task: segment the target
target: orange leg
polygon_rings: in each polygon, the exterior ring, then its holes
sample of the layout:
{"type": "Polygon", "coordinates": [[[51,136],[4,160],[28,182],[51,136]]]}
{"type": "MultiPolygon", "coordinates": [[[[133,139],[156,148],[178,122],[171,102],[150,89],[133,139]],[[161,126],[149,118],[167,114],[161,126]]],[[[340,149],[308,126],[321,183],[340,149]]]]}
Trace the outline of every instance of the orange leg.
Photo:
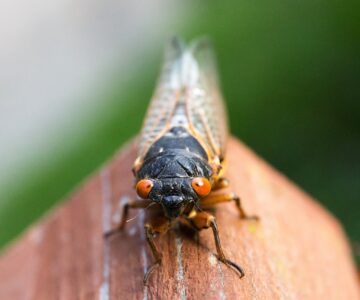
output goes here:
{"type": "Polygon", "coordinates": [[[155,261],[148,269],[143,279],[144,285],[147,285],[150,276],[156,268],[160,266],[161,264],[161,255],[156,246],[154,242],[154,238],[157,233],[166,233],[170,227],[170,222],[167,218],[159,216],[156,216],[158,217],[152,219],[147,223],[144,225],[146,237],[149,246],[155,259],[155,261]]]}
{"type": "Polygon", "coordinates": [[[220,179],[219,177],[212,188],[213,191],[221,189],[226,188],[229,186],[229,182],[228,179],[224,178],[225,177],[220,177],[220,179]]]}
{"type": "Polygon", "coordinates": [[[107,238],[115,234],[123,229],[126,223],[128,217],[129,209],[130,208],[144,208],[148,207],[151,203],[151,201],[149,200],[131,200],[124,204],[122,211],[122,216],[120,222],[117,227],[109,231],[104,234],[105,238],[107,238]]]}
{"type": "Polygon", "coordinates": [[[217,224],[214,216],[206,212],[202,211],[203,212],[197,212],[195,216],[189,219],[192,225],[198,230],[206,229],[211,227],[214,237],[216,249],[217,249],[218,259],[222,262],[229,267],[233,268],[238,274],[241,279],[244,275],[244,273],[241,267],[235,263],[231,261],[226,258],[221,245],[217,224]]]}
{"type": "Polygon", "coordinates": [[[208,208],[215,205],[220,203],[234,201],[238,209],[240,216],[241,219],[249,219],[258,220],[258,216],[248,216],[244,210],[241,204],[240,199],[235,193],[225,193],[223,194],[211,194],[208,196],[200,200],[200,206],[203,208],[208,208]]]}

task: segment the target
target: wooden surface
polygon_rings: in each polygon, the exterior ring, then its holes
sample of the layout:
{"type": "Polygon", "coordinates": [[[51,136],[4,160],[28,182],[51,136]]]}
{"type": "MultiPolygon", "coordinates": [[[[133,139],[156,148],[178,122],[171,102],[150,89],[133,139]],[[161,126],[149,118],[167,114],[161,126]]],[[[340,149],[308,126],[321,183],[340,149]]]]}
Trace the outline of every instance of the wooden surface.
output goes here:
{"type": "Polygon", "coordinates": [[[242,144],[232,140],[229,147],[229,176],[232,187],[243,199],[244,206],[248,212],[257,214],[262,219],[259,223],[239,220],[237,211],[232,203],[218,205],[216,212],[222,241],[226,255],[244,268],[246,275],[241,281],[235,273],[216,260],[212,234],[209,229],[193,236],[176,230],[158,238],[157,243],[163,254],[163,265],[152,277],[148,288],[143,287],[142,278],[152,259],[144,239],[143,224],[144,214],[134,210],[130,215],[136,218],[127,223],[126,231],[108,241],[103,241],[102,234],[119,220],[121,203],[128,197],[134,197],[133,180],[130,170],[135,156],[131,146],[125,149],[97,174],[84,183],[67,202],[55,209],[37,225],[33,226],[24,236],[3,254],[0,260],[0,299],[155,299],[348,299],[360,299],[356,273],[350,257],[349,246],[337,221],[308,196],[261,160],[242,144]]]}

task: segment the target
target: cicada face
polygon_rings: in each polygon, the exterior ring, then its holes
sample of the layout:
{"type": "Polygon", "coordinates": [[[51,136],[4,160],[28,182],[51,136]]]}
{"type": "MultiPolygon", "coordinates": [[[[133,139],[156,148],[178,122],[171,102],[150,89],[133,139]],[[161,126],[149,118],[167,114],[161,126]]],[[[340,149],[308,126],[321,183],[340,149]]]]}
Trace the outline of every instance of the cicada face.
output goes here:
{"type": "Polygon", "coordinates": [[[154,180],[154,185],[149,195],[149,199],[160,204],[161,204],[165,215],[169,218],[176,218],[184,213],[186,208],[190,208],[198,201],[198,197],[191,185],[191,178],[169,178],[167,179],[162,179],[154,180]]]}
{"type": "Polygon", "coordinates": [[[162,156],[155,160],[151,160],[142,167],[138,175],[143,178],[138,181],[136,185],[136,190],[140,198],[149,199],[161,205],[165,215],[169,218],[176,218],[184,213],[184,211],[189,210],[198,203],[199,199],[209,194],[211,190],[211,186],[210,181],[211,171],[204,161],[198,160],[181,155],[171,155],[169,156],[162,156]],[[205,172],[199,172],[204,167],[205,172]]]}

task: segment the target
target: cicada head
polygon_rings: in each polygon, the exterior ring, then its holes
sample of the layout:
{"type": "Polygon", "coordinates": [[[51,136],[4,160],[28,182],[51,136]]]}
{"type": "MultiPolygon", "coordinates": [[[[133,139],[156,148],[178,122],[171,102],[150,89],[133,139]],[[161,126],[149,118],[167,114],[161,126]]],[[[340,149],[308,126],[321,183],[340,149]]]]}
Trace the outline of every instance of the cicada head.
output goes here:
{"type": "Polygon", "coordinates": [[[184,178],[175,178],[153,179],[143,179],[139,181],[136,186],[137,194],[142,198],[149,199],[161,205],[163,209],[165,216],[171,219],[176,218],[183,214],[187,209],[196,205],[200,198],[205,197],[211,190],[211,186],[208,179],[200,177],[191,178],[188,177],[184,178]]]}
{"type": "Polygon", "coordinates": [[[138,181],[136,187],[137,193],[140,197],[154,201],[162,206],[165,215],[169,218],[175,218],[183,214],[187,209],[197,205],[200,198],[205,197],[211,190],[210,178],[212,178],[213,173],[212,169],[206,161],[198,155],[185,150],[177,149],[161,155],[158,154],[151,156],[150,155],[135,175],[138,181]]]}

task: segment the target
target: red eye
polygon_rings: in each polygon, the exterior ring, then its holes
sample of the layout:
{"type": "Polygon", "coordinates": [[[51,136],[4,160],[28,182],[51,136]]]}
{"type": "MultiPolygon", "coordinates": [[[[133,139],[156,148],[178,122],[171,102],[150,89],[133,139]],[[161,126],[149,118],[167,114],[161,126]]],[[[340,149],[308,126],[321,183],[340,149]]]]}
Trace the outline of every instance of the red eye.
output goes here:
{"type": "Polygon", "coordinates": [[[192,186],[198,196],[203,197],[207,196],[210,193],[211,189],[211,185],[209,181],[206,178],[202,177],[197,177],[192,180],[192,186]]]}
{"type": "Polygon", "coordinates": [[[153,186],[153,182],[151,180],[147,179],[141,179],[136,185],[136,191],[140,198],[147,199],[150,192],[153,186]]]}

